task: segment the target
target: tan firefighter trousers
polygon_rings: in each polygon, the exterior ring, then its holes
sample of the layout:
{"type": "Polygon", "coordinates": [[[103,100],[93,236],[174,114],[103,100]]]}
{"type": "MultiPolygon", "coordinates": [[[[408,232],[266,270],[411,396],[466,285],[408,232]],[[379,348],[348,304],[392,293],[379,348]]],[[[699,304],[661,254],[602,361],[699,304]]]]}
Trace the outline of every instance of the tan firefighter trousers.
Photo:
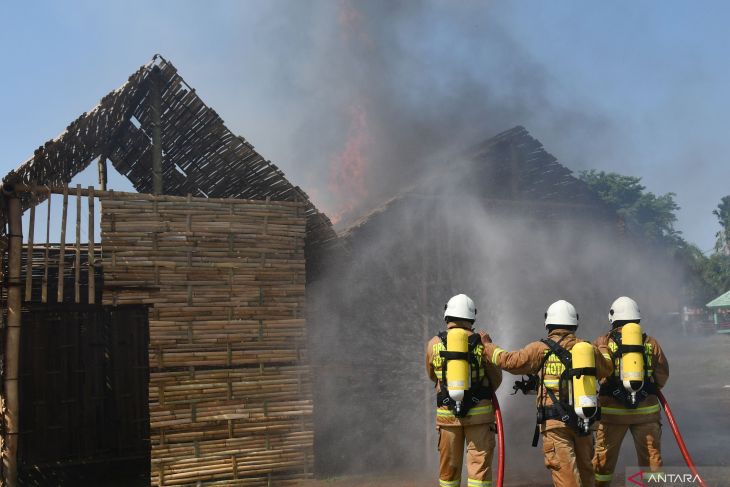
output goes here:
{"type": "Polygon", "coordinates": [[[439,436],[438,448],[440,455],[439,487],[459,487],[463,460],[464,446],[466,442],[468,479],[467,487],[492,487],[492,460],[495,447],[495,433],[496,429],[494,423],[485,423],[466,426],[438,426],[439,436]]]}
{"type": "Polygon", "coordinates": [[[559,427],[548,430],[543,433],[543,446],[545,465],[551,472],[554,487],[593,487],[594,483],[593,467],[591,462],[593,455],[593,435],[581,436],[569,427],[559,427]]]}
{"type": "Polygon", "coordinates": [[[596,437],[596,448],[593,462],[595,471],[596,485],[600,487],[609,486],[613,477],[621,445],[627,430],[631,431],[637,453],[638,466],[650,467],[651,471],[658,471],[662,468],[661,446],[661,424],[657,421],[633,424],[600,423],[596,437]]]}

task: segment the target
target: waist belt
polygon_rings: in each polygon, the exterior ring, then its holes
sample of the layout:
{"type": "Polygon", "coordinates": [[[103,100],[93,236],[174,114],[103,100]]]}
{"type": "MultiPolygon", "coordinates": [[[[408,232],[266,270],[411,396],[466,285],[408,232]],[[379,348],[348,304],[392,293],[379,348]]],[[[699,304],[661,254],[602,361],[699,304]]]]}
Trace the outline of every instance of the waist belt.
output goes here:
{"type": "Polygon", "coordinates": [[[628,408],[634,409],[650,395],[656,395],[658,391],[655,383],[650,381],[645,381],[641,389],[636,392],[636,401],[634,404],[630,399],[631,393],[626,390],[623,385],[614,380],[610,380],[606,385],[600,388],[599,396],[610,397],[620,401],[628,408]]]}
{"type": "MultiPolygon", "coordinates": [[[[469,408],[474,405],[485,399],[491,399],[492,393],[491,387],[482,385],[478,386],[474,386],[470,389],[466,391],[464,399],[465,406],[469,408]]],[[[439,391],[437,394],[437,407],[446,406],[450,408],[453,406],[454,402],[446,392],[439,391]]]]}
{"type": "MultiPolygon", "coordinates": [[[[588,434],[579,427],[580,419],[572,408],[566,408],[557,402],[549,406],[542,406],[538,408],[537,417],[537,422],[533,437],[532,446],[537,447],[540,431],[540,425],[544,422],[550,420],[557,420],[563,422],[566,426],[571,428],[580,436],[584,436],[588,434]]],[[[601,416],[600,407],[597,414],[588,421],[588,425],[600,420],[601,416]]]]}

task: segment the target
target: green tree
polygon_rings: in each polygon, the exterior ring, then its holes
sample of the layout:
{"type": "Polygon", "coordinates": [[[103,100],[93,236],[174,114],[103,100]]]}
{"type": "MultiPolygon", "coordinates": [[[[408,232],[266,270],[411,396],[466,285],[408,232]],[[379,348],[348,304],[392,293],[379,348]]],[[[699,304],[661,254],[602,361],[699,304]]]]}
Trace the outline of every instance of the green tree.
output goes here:
{"type": "Polygon", "coordinates": [[[601,171],[582,171],[578,176],[622,217],[631,231],[653,242],[663,244],[685,275],[685,298],[689,304],[701,306],[716,296],[730,290],[730,195],[723,197],[713,213],[718,218],[721,229],[716,235],[717,240],[714,253],[707,257],[697,246],[687,242],[674,227],[677,220],[675,212],[680,208],[674,200],[675,194],[669,193],[659,196],[647,191],[640,178],[601,171]]]}
{"type": "Polygon", "coordinates": [[[702,275],[704,281],[713,292],[713,294],[708,300],[730,290],[730,255],[715,253],[708,258],[706,258],[703,264],[702,275]]]}
{"type": "Polygon", "coordinates": [[[681,233],[674,228],[677,218],[675,212],[680,208],[674,200],[675,193],[667,193],[659,196],[647,191],[641,183],[641,178],[593,170],[580,172],[579,178],[585,182],[595,191],[599,194],[603,201],[613,207],[624,220],[628,228],[643,235],[653,241],[664,241],[679,245],[687,244],[681,237],[681,233]]]}
{"type": "MultiPolygon", "coordinates": [[[[656,195],[647,191],[640,178],[592,170],[579,173],[579,177],[623,218],[628,229],[634,233],[666,250],[684,277],[684,299],[687,304],[701,306],[719,294],[728,281],[728,277],[724,272],[729,267],[727,262],[715,255],[708,258],[698,247],[686,241],[674,227],[677,220],[676,212],[679,208],[674,199],[675,193],[656,195]]],[[[723,208],[730,211],[730,198],[723,208]]]]}
{"type": "Polygon", "coordinates": [[[723,197],[715,210],[713,210],[713,214],[718,218],[721,228],[721,230],[717,232],[716,239],[715,252],[730,256],[730,195],[723,197]]]}

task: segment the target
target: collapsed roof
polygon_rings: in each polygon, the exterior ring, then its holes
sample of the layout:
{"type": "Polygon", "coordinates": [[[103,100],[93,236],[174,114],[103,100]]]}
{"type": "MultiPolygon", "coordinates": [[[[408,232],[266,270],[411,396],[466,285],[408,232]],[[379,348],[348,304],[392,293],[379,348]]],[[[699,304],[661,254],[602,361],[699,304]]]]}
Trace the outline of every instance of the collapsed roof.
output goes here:
{"type": "MultiPolygon", "coordinates": [[[[157,80],[161,94],[163,194],[263,200],[306,201],[307,245],[311,246],[335,237],[329,218],[317,210],[303,190],[289,182],[279,168],[261,155],[242,137],[233,134],[214,110],[206,105],[178,73],[173,64],[157,54],[149,63],[142,66],[120,87],[104,97],[98,105],[75,120],[58,136],[37,149],[32,156],[4,177],[4,182],[57,186],[68,183],[98,157],[107,157],[119,173],[125,175],[140,193],[152,193],[152,130],[151,83],[157,80]]],[[[23,204],[25,210],[30,203],[27,199],[23,204]]]]}

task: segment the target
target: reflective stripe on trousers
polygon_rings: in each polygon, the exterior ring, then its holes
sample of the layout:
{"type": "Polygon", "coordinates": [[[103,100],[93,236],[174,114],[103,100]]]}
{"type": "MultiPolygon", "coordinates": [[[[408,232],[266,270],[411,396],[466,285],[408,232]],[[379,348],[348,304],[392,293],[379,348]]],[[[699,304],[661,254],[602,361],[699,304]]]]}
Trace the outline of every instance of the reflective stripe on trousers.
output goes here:
{"type": "Polygon", "coordinates": [[[472,478],[468,479],[468,487],[492,487],[492,481],[488,480],[479,480],[471,479],[472,478]]]}
{"type": "Polygon", "coordinates": [[[623,408],[619,408],[609,407],[603,406],[600,411],[604,414],[623,416],[638,415],[659,413],[660,409],[659,403],[651,406],[639,407],[635,409],[623,408]]]}
{"type": "MultiPolygon", "coordinates": [[[[482,480],[468,479],[467,487],[492,487],[493,485],[492,480],[482,480]]],[[[453,481],[439,480],[439,487],[460,487],[460,479],[458,479],[453,481]]]]}
{"type": "Polygon", "coordinates": [[[612,480],[613,474],[602,474],[596,473],[595,476],[596,481],[603,482],[609,482],[612,480]]]}

